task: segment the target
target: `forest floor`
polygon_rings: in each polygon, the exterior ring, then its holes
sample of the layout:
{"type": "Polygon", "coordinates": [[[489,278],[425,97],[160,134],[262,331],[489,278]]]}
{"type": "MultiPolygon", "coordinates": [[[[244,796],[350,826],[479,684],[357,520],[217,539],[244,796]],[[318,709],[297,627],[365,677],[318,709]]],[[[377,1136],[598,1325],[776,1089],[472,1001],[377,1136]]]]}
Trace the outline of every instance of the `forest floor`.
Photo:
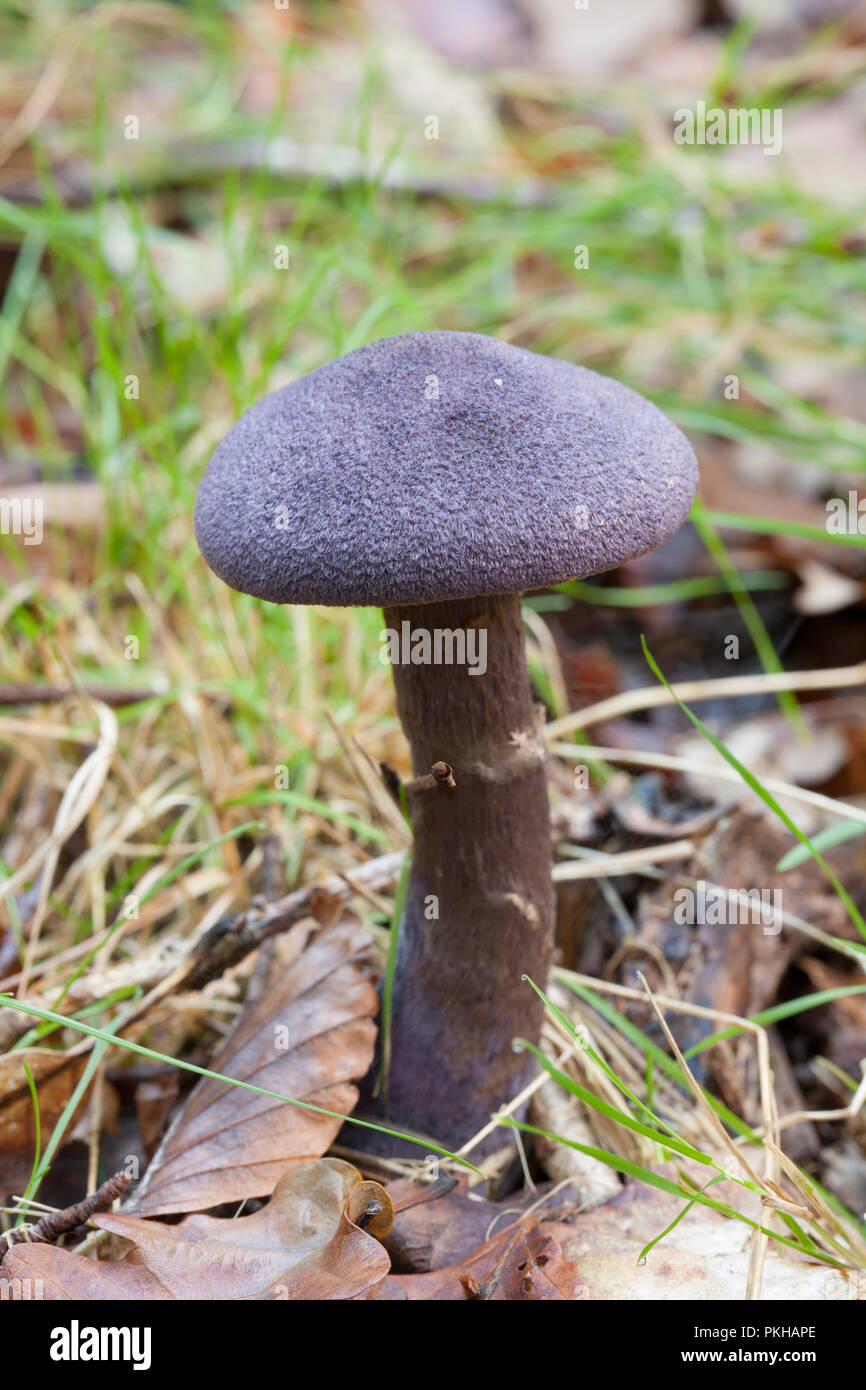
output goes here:
{"type": "Polygon", "coordinates": [[[0,1166],[8,1265],[100,1299],[118,1278],[148,1297],[157,1264],[173,1297],[201,1297],[214,1239],[239,1253],[216,1297],[309,1296],[327,1276],[349,1297],[708,1297],[843,1298],[866,1294],[866,839],[866,529],[856,488],[866,460],[866,235],[866,24],[860,9],[815,28],[801,3],[768,22],[697,28],[690,5],[643,4],[633,27],[598,23],[588,44],[544,3],[488,4],[476,28],[409,6],[227,8],[140,2],[13,11],[4,19],[0,151],[0,991],[0,1166]],[[349,1112],[374,1049],[372,984],[384,978],[409,832],[377,769],[410,772],[373,610],[277,607],[228,591],[200,561],[191,523],[196,487],[213,446],[240,413],[265,393],[376,337],[432,327],[484,332],[618,377],[657,402],[691,438],[702,482],[691,520],[666,546],[610,575],[527,597],[524,608],[531,678],[546,708],[559,938],[543,1050],[526,1131],[502,1121],[502,1149],[473,1169],[471,1150],[362,1169],[386,1187],[357,1189],[349,1112]],[[326,1213],[350,1212],[351,1233],[309,1269],[292,1244],[247,1287],[243,1259],[278,1212],[287,1230],[312,1190],[326,1213]],[[672,137],[675,110],[696,103],[784,112],[784,146],[681,147],[672,137]],[[292,1039],[301,982],[316,963],[321,1030],[313,1060],[292,1039]],[[197,1252],[178,1264],[174,1224],[143,1219],[207,1210],[225,1218],[230,1236],[184,1223],[197,1252]],[[757,890],[776,906],[771,923],[729,919],[738,895],[757,890]],[[316,1103],[332,1115],[282,1105],[276,1120],[262,1091],[316,1103]],[[103,1186],[99,1216],[73,1207],[103,1186]],[[43,1217],[43,1244],[15,1243],[43,1217]],[[663,1271],[649,1250],[665,1232],[663,1271]]]}

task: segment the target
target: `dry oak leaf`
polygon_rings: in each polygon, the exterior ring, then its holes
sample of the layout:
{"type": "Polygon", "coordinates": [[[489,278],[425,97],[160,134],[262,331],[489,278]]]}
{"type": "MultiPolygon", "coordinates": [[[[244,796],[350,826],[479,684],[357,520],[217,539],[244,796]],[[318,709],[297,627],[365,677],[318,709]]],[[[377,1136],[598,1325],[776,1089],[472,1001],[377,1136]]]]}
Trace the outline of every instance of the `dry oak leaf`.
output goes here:
{"type": "MultiPolygon", "coordinates": [[[[353,1081],[363,1076],[372,1064],[376,1034],[377,994],[355,961],[369,950],[370,939],[355,916],[347,912],[340,921],[319,934],[242,1016],[237,1028],[211,1063],[209,1069],[346,1116],[352,1111],[359,1096],[353,1081]]],[[[208,1078],[201,1078],[177,1116],[125,1210],[142,1216],[193,1211],[270,1192],[288,1167],[320,1156],[331,1146],[342,1121],[208,1078]]]]}
{"type": "Polygon", "coordinates": [[[575,1209],[581,1204],[576,1188],[568,1184],[544,1184],[509,1195],[499,1202],[468,1195],[465,1179],[459,1180],[456,1189],[430,1200],[424,1200],[425,1183],[406,1179],[388,1182],[388,1190],[395,1208],[395,1221],[384,1242],[396,1272],[403,1274],[427,1273],[458,1265],[472,1257],[481,1245],[492,1236],[527,1218],[526,1209],[533,1206],[535,1222],[559,1219],[563,1210],[575,1209]]]}
{"type": "Polygon", "coordinates": [[[278,1183],[269,1203],[254,1214],[229,1220],[196,1214],[173,1226],[116,1213],[93,1216],[93,1223],[134,1243],[134,1249],[119,1262],[96,1261],[46,1244],[13,1246],[2,1265],[5,1277],[41,1279],[44,1300],[243,1300],[247,1301],[352,1299],[383,1280],[391,1263],[378,1238],[388,1231],[394,1213],[386,1190],[377,1183],[362,1180],[357,1170],[344,1161],[327,1158],[290,1169],[278,1183]],[[364,1215],[365,1229],[356,1223],[364,1215]]]}
{"type": "MultiPolygon", "coordinates": [[[[31,1048],[0,1057],[0,1196],[5,1196],[25,1185],[31,1173],[36,1146],[36,1130],[33,1100],[23,1063],[28,1064],[38,1098],[40,1124],[43,1142],[50,1136],[70,1099],[86,1065],[86,1058],[69,1059],[61,1052],[45,1048],[31,1048]]],[[[84,1095],[66,1129],[66,1138],[71,1138],[75,1123],[88,1098],[84,1095]]]]}
{"type": "MultiPolygon", "coordinates": [[[[683,1213],[683,1199],[636,1182],[628,1184],[614,1200],[587,1213],[578,1213],[569,1227],[559,1226],[559,1240],[565,1256],[579,1262],[592,1301],[742,1301],[747,1295],[750,1265],[750,1231],[739,1222],[700,1205],[675,1225],[641,1264],[638,1259],[644,1246],[683,1213]]],[[[792,1304],[857,1298],[856,1271],[804,1263],[781,1248],[767,1250],[759,1296],[768,1302],[792,1304]]],[[[755,1219],[761,1216],[760,1196],[741,1192],[743,1212],[755,1219]]],[[[667,1165],[659,1170],[673,1176],[677,1165],[667,1165]]],[[[694,1164],[691,1175],[697,1177],[700,1165],[694,1164]]]]}
{"type": "Polygon", "coordinates": [[[443,1269],[421,1274],[391,1275],[358,1297],[368,1301],[464,1301],[468,1299],[492,1301],[582,1301],[590,1296],[576,1264],[565,1258],[560,1243],[561,1233],[570,1233],[570,1228],[560,1223],[520,1223],[516,1227],[507,1228],[484,1243],[470,1256],[443,1269]]]}

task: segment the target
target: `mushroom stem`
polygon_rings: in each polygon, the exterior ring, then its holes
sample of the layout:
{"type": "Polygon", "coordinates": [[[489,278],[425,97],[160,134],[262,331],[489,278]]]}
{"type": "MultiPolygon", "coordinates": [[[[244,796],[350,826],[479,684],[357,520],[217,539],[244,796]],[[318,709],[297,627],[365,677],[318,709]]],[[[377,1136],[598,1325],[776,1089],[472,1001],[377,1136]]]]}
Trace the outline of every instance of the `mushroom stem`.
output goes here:
{"type": "Polygon", "coordinates": [[[403,661],[411,634],[427,633],[431,649],[417,652],[433,664],[394,664],[398,714],[411,747],[415,779],[407,788],[414,833],[413,861],[400,935],[391,1030],[391,1057],[387,1097],[389,1118],[454,1148],[468,1141],[525,1084],[530,1060],[512,1049],[513,1038],[538,1040],[543,1006],[522,975],[544,984],[552,953],[554,911],[548,801],[538,717],[527,672],[519,596],[507,595],[386,608],[384,625],[403,640],[403,661]],[[465,643],[465,664],[447,664],[447,653],[458,654],[465,643]],[[451,779],[430,772],[446,763],[451,779]],[[435,634],[442,634],[437,665],[435,634]]]}

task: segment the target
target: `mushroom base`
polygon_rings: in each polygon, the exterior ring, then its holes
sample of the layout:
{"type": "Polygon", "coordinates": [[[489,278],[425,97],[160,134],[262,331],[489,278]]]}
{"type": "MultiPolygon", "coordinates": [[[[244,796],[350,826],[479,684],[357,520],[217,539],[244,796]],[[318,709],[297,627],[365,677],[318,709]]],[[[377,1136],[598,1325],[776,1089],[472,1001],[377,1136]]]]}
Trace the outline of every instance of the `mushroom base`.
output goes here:
{"type": "MultiPolygon", "coordinates": [[[[429,633],[428,647],[420,637],[409,647],[433,657],[431,664],[394,664],[398,713],[411,748],[415,780],[406,787],[414,833],[413,862],[400,935],[392,1018],[387,1103],[388,1122],[428,1135],[450,1149],[459,1148],[487,1124],[492,1113],[516,1096],[533,1070],[531,1058],[514,1050],[513,1039],[538,1040],[544,1006],[523,976],[544,986],[552,955],[554,914],[549,809],[538,711],[532,700],[518,596],[507,595],[385,609],[385,626],[398,635],[429,633]],[[462,650],[476,660],[447,665],[447,653],[459,657],[462,650]]],[[[501,1129],[473,1151],[473,1158],[504,1143],[501,1129]]]]}

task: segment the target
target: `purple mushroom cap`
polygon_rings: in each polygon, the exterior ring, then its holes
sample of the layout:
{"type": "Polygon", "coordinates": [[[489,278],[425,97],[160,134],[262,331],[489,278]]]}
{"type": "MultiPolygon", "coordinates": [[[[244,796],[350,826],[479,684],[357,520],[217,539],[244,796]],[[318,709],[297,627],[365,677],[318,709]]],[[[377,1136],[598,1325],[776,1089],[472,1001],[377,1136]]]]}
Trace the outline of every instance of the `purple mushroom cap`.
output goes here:
{"type": "Polygon", "coordinates": [[[677,530],[687,516],[697,485],[697,463],[688,441],[659,409],[626,386],[589,370],[478,334],[438,331],[409,333],[370,343],[264,398],[242,417],[216,448],[199,489],[195,512],[196,536],[207,564],[231,587],[273,602],[330,605],[392,605],[520,592],[606,571],[652,549],[677,530]]]}

